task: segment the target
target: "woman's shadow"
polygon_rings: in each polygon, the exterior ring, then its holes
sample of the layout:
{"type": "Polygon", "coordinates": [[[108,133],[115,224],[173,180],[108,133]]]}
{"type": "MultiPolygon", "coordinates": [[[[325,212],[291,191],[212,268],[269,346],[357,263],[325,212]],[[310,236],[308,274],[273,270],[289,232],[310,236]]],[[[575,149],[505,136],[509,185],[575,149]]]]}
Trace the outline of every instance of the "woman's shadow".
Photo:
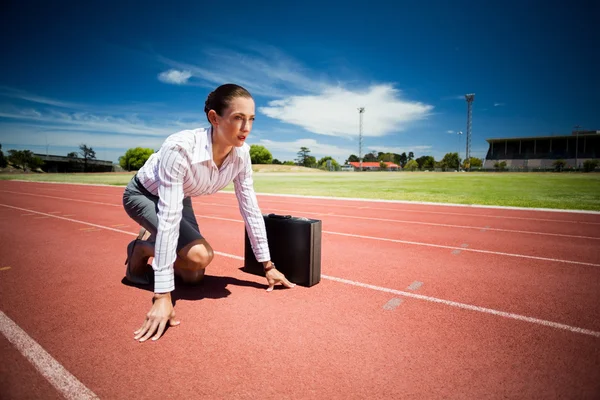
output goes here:
{"type": "MultiPolygon", "coordinates": [[[[269,286],[251,281],[243,280],[231,277],[213,276],[209,274],[205,274],[204,278],[197,284],[190,284],[183,282],[179,276],[175,275],[175,289],[171,294],[173,305],[175,305],[177,300],[187,300],[216,299],[225,298],[232,293],[226,288],[229,285],[252,287],[264,290],[269,286]]],[[[153,273],[149,272],[146,276],[150,279],[148,284],[139,284],[131,282],[124,276],[121,283],[127,286],[134,287],[151,292],[154,292],[154,284],[153,273]]]]}

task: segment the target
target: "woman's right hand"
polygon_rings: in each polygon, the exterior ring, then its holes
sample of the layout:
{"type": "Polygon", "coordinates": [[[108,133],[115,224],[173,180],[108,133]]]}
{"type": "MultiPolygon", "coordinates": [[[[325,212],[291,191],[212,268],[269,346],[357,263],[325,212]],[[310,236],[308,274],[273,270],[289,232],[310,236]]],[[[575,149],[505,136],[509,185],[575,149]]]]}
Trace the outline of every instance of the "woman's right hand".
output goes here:
{"type": "Polygon", "coordinates": [[[168,322],[170,326],[175,326],[180,324],[180,321],[176,319],[174,308],[171,301],[170,293],[165,293],[161,294],[154,294],[152,307],[146,316],[146,318],[141,328],[134,332],[135,336],[134,339],[143,342],[150,338],[156,331],[156,333],[152,338],[153,341],[158,340],[164,331],[168,322]]]}

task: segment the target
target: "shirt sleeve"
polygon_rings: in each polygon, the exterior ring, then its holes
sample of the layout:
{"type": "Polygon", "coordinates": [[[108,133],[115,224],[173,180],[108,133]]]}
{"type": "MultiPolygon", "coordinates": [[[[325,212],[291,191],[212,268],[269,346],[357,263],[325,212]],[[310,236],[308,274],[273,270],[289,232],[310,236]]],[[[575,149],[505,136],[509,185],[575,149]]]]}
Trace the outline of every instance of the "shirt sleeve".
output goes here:
{"type": "Polygon", "coordinates": [[[240,212],[245,223],[250,243],[257,261],[260,262],[270,261],[270,256],[264,218],[259,207],[253,185],[253,174],[251,161],[249,155],[245,155],[243,168],[234,180],[234,189],[238,201],[240,212]]]}
{"type": "Polygon", "coordinates": [[[155,253],[152,265],[155,274],[155,293],[166,293],[174,290],[174,265],[177,255],[177,247],[179,236],[179,227],[182,216],[184,194],[183,189],[184,180],[189,169],[189,162],[180,146],[172,145],[162,149],[163,156],[158,165],[158,175],[159,179],[158,192],[159,199],[158,204],[158,223],[155,247],[155,253]]]}

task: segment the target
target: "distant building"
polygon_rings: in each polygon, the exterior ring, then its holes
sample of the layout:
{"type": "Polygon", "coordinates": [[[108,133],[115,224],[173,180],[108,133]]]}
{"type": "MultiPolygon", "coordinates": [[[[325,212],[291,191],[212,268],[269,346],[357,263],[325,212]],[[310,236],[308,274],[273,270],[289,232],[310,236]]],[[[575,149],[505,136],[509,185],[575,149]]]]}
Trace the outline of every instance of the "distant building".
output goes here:
{"type": "MultiPolygon", "coordinates": [[[[41,169],[46,172],[57,172],[61,173],[70,172],[84,172],[85,164],[83,158],[71,158],[64,156],[40,154],[34,153],[34,157],[35,155],[44,161],[44,164],[41,169]]],[[[114,170],[112,161],[101,160],[87,160],[87,172],[111,172],[114,170]]]]}
{"type": "MultiPolygon", "coordinates": [[[[380,170],[380,162],[363,162],[362,167],[364,171],[376,171],[380,170]]],[[[383,162],[386,166],[386,170],[392,171],[396,171],[402,168],[400,166],[392,162],[383,162]]],[[[355,171],[360,171],[360,162],[348,162],[353,167],[355,171]]]]}
{"type": "Polygon", "coordinates": [[[600,130],[592,131],[573,131],[571,135],[562,135],[531,137],[522,137],[486,139],[489,144],[483,167],[485,169],[494,169],[494,164],[505,161],[507,169],[553,169],[553,163],[559,159],[565,161],[567,167],[576,168],[576,164],[581,169],[585,161],[600,158],[600,130]]]}

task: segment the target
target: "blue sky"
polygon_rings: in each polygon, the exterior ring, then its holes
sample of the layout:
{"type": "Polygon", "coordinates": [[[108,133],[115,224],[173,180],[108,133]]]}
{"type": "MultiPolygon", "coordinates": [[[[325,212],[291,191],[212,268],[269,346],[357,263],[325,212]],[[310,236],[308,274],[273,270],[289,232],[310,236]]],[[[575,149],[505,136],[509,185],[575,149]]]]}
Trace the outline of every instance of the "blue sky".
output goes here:
{"type": "Polygon", "coordinates": [[[0,29],[3,60],[0,64],[0,142],[4,149],[27,148],[37,152],[65,155],[83,142],[96,150],[98,158],[116,161],[131,146],[158,148],[166,136],[180,130],[208,125],[202,108],[207,94],[221,83],[234,82],[249,88],[256,101],[257,117],[248,144],[263,144],[280,160],[293,160],[301,146],[309,147],[316,158],[329,155],[342,162],[351,154],[358,154],[358,107],[365,107],[362,151],[409,152],[441,159],[445,153],[459,151],[464,158],[466,134],[459,138],[457,131],[466,132],[466,93],[476,93],[473,108],[472,155],[482,158],[487,150],[486,138],[558,134],[569,134],[575,124],[588,129],[600,129],[599,89],[596,20],[600,7],[595,1],[498,1],[431,1],[407,2],[278,2],[164,2],[153,6],[148,2],[14,2],[2,11],[0,29]]]}

